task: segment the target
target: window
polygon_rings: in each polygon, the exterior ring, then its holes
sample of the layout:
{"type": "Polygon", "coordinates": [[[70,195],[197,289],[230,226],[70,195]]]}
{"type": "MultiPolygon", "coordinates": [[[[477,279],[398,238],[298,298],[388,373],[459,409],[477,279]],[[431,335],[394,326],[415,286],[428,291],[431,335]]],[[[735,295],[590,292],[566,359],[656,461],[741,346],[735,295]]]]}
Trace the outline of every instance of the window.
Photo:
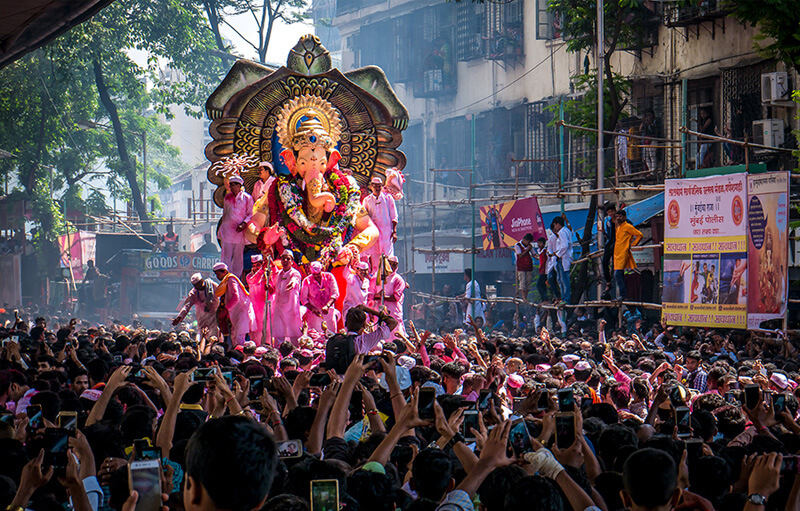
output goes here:
{"type": "Polygon", "coordinates": [[[724,133],[729,130],[731,138],[742,140],[746,135],[752,140],[752,122],[767,117],[766,107],[761,103],[761,74],[770,72],[775,70],[775,63],[771,61],[765,61],[754,65],[722,70],[722,97],[723,101],[721,115],[722,119],[720,133],[724,133]]]}
{"type": "MultiPolygon", "coordinates": [[[[714,100],[716,96],[715,91],[718,81],[716,77],[699,80],[689,82],[688,101],[689,129],[696,132],[701,131],[698,121],[700,117],[701,110],[706,110],[710,111],[712,122],[712,127],[718,128],[719,110],[718,106],[714,100]]],[[[687,147],[687,161],[695,161],[698,155],[699,147],[698,138],[691,134],[688,138],[689,143],[687,147]]],[[[716,150],[715,145],[711,144],[709,151],[716,150]]]]}
{"type": "Polygon", "coordinates": [[[557,129],[548,125],[553,118],[553,114],[545,108],[551,103],[544,101],[526,104],[527,113],[526,148],[526,159],[537,160],[525,163],[525,173],[520,173],[527,176],[531,182],[557,182],[559,178],[559,166],[557,129]]]}
{"type": "Polygon", "coordinates": [[[477,2],[462,2],[457,4],[456,37],[456,58],[460,61],[465,61],[483,57],[483,50],[482,27],[486,13],[486,9],[485,5],[477,2]]]}
{"type": "Polygon", "coordinates": [[[485,3],[484,38],[486,42],[484,50],[486,58],[494,60],[514,60],[522,57],[524,53],[523,22],[523,1],[517,0],[508,3],[485,3]]]}
{"type": "Polygon", "coordinates": [[[416,24],[421,24],[421,37],[416,38],[416,42],[419,53],[419,68],[421,72],[417,76],[414,86],[414,96],[419,97],[436,97],[455,93],[457,85],[456,78],[456,63],[454,51],[456,10],[449,3],[425,8],[414,13],[416,24]]]}

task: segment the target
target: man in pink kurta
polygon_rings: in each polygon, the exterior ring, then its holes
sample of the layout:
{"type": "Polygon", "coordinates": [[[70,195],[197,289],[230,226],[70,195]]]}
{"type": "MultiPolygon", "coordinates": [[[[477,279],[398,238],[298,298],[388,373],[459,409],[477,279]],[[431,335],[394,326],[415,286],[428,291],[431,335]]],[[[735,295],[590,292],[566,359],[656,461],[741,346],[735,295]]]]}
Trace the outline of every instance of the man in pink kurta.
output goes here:
{"type": "Polygon", "coordinates": [[[261,197],[266,194],[276,178],[272,175],[274,171],[272,164],[268,162],[261,162],[259,179],[253,184],[252,197],[254,203],[258,202],[261,197]]]}
{"type": "Polygon", "coordinates": [[[396,272],[399,265],[398,260],[394,255],[388,258],[391,273],[386,276],[386,283],[382,286],[376,286],[376,290],[374,300],[376,307],[380,305],[382,295],[383,297],[383,305],[387,308],[388,314],[398,321],[398,325],[393,329],[393,333],[398,331],[405,334],[405,330],[403,322],[403,310],[404,292],[407,286],[405,280],[396,272]]]}
{"type": "Polygon", "coordinates": [[[230,192],[225,195],[223,206],[223,213],[217,235],[221,242],[221,261],[227,265],[230,272],[238,277],[242,277],[243,265],[243,254],[246,241],[244,231],[253,214],[253,199],[243,188],[243,179],[239,176],[234,176],[229,179],[230,192]]]}
{"type": "Polygon", "coordinates": [[[342,317],[346,318],[348,310],[359,305],[366,305],[368,298],[370,287],[370,281],[368,273],[368,263],[359,260],[356,264],[345,266],[344,275],[346,286],[345,296],[342,307],[342,317]]]}
{"type": "Polygon", "coordinates": [[[214,265],[213,270],[220,283],[217,287],[215,294],[221,301],[227,309],[231,324],[231,342],[234,347],[244,343],[248,333],[254,334],[256,329],[256,321],[254,309],[248,293],[237,276],[229,271],[226,264],[221,262],[214,265]]]}
{"type": "Polygon", "coordinates": [[[198,325],[197,328],[197,337],[198,343],[203,337],[208,338],[212,336],[220,337],[216,314],[220,299],[215,296],[215,291],[216,287],[211,280],[205,280],[200,273],[195,273],[191,277],[192,288],[186,297],[183,306],[176,317],[173,320],[172,324],[177,325],[184,320],[189,311],[194,307],[198,325]]]}
{"type": "Polygon", "coordinates": [[[309,275],[303,281],[300,296],[300,302],[308,308],[305,317],[309,330],[323,332],[322,323],[326,321],[328,329],[336,329],[336,310],[333,306],[339,294],[334,275],[323,270],[321,263],[315,261],[309,264],[309,275]]]}
{"type": "Polygon", "coordinates": [[[251,256],[252,267],[246,278],[251,301],[254,309],[256,321],[256,329],[254,334],[251,334],[251,339],[259,346],[263,345],[263,335],[264,323],[267,322],[267,339],[269,339],[269,319],[265,316],[266,292],[266,283],[265,268],[262,255],[257,254],[251,256]]]}
{"type": "Polygon", "coordinates": [[[274,297],[271,301],[273,318],[272,325],[272,334],[275,346],[279,345],[287,338],[296,346],[302,333],[302,317],[300,301],[301,279],[301,274],[293,265],[293,253],[289,250],[285,250],[281,255],[281,269],[273,273],[270,286],[270,295],[274,297]]]}
{"type": "Polygon", "coordinates": [[[382,178],[374,177],[370,183],[371,194],[364,198],[362,204],[380,232],[379,239],[365,252],[370,258],[373,271],[378,267],[380,255],[390,256],[394,254],[393,245],[397,238],[396,231],[398,217],[394,198],[383,190],[382,178]]]}

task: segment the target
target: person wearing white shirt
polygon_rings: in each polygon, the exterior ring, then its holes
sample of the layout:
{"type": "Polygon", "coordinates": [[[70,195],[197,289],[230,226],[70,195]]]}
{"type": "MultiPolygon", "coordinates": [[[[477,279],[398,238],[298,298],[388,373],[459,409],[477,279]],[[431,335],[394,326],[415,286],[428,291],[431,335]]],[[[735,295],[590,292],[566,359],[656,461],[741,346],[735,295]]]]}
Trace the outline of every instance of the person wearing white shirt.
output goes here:
{"type": "Polygon", "coordinates": [[[553,227],[551,223],[551,230],[548,231],[548,237],[545,249],[548,256],[546,266],[546,273],[548,282],[552,293],[557,302],[561,297],[560,288],[556,266],[558,262],[556,255],[556,251],[558,242],[558,237],[552,229],[553,227]]]}
{"type": "Polygon", "coordinates": [[[389,257],[394,255],[393,245],[397,238],[396,229],[398,222],[397,210],[394,198],[383,190],[383,183],[380,177],[372,177],[370,184],[371,193],[362,200],[363,206],[378,229],[380,235],[376,243],[364,252],[370,257],[372,270],[377,269],[381,255],[389,257]]]}
{"type": "Polygon", "coordinates": [[[556,270],[558,275],[561,292],[561,297],[562,303],[569,304],[571,299],[570,269],[572,260],[572,232],[565,224],[564,218],[560,217],[556,217],[553,221],[554,232],[557,234],[558,238],[555,254],[558,259],[559,264],[556,265],[556,270]]]}
{"type": "MultiPolygon", "coordinates": [[[[472,278],[472,269],[468,268],[464,270],[464,278],[467,283],[465,288],[465,292],[462,296],[462,298],[468,299],[481,297],[480,284],[472,278]]],[[[464,323],[469,324],[470,317],[474,320],[480,317],[485,323],[484,310],[484,303],[476,301],[467,301],[465,308],[465,314],[464,323]]]]}

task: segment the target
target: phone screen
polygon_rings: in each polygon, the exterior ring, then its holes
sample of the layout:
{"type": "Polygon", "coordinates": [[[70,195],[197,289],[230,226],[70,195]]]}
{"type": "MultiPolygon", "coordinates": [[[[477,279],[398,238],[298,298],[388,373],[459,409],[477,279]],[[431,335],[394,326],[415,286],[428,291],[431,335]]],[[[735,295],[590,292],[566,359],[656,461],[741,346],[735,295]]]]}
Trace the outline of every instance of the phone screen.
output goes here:
{"type": "Polygon", "coordinates": [[[357,422],[363,420],[363,398],[362,391],[358,390],[354,390],[351,395],[350,408],[350,417],[352,421],[357,422]]]}
{"type": "Polygon", "coordinates": [[[132,461],[129,465],[129,483],[131,491],[135,490],[138,494],[138,501],[134,511],[159,511],[162,505],[161,474],[161,465],[159,460],[141,460],[139,461],[132,461]]]}
{"type": "Polygon", "coordinates": [[[212,380],[212,376],[217,369],[214,367],[207,368],[197,368],[192,374],[192,381],[197,382],[204,382],[212,380]]]}
{"type": "Polygon", "coordinates": [[[555,419],[556,433],[556,445],[562,450],[570,447],[575,442],[575,420],[574,413],[561,413],[556,415],[555,419]]]}
{"type": "Polygon", "coordinates": [[[544,387],[541,391],[537,404],[537,409],[541,411],[542,410],[548,410],[550,403],[550,394],[548,389],[544,387]]]}
{"type": "Polygon", "coordinates": [[[558,390],[558,396],[559,412],[570,412],[574,411],[574,392],[572,388],[566,388],[558,390]]]}
{"type": "Polygon", "coordinates": [[[784,474],[795,474],[800,472],[800,458],[795,455],[787,455],[782,458],[781,473],[784,474]]]}
{"type": "Polygon", "coordinates": [[[475,436],[470,427],[476,431],[479,431],[479,411],[475,410],[465,410],[463,414],[462,431],[462,435],[466,441],[471,442],[475,440],[475,436]]]}
{"type": "Polygon", "coordinates": [[[426,420],[434,419],[435,415],[434,403],[435,399],[435,388],[423,387],[419,391],[418,414],[421,419],[426,420]]]}
{"type": "Polygon", "coordinates": [[[744,390],[745,396],[745,406],[749,409],[753,409],[757,406],[759,399],[760,387],[757,385],[747,385],[744,390]]]}
{"type": "Polygon", "coordinates": [[[478,409],[482,411],[488,410],[492,394],[490,390],[486,389],[482,389],[479,394],[478,403],[478,409]]]}
{"type": "Polygon", "coordinates": [[[317,373],[312,375],[308,382],[311,387],[321,387],[329,385],[332,381],[330,376],[326,373],[317,373]]]}
{"type": "Polygon", "coordinates": [[[277,444],[278,456],[283,459],[290,458],[295,458],[303,456],[303,448],[301,440],[288,440],[277,444]]]}
{"type": "Polygon", "coordinates": [[[57,417],[57,427],[62,428],[68,430],[70,434],[74,436],[77,430],[77,412],[61,412],[57,417]]]}
{"type": "Polygon", "coordinates": [[[676,421],[678,429],[678,438],[686,438],[691,437],[692,433],[691,420],[691,415],[688,407],[679,407],[675,409],[676,421]]]}
{"type": "Polygon", "coordinates": [[[509,446],[517,457],[520,457],[524,453],[532,451],[533,449],[531,438],[526,424],[523,419],[519,419],[513,423],[509,434],[509,438],[508,442],[509,446]]]}
{"type": "Polygon", "coordinates": [[[682,392],[680,386],[675,385],[670,389],[669,396],[670,400],[674,408],[675,407],[684,406],[685,404],[682,392]]]}
{"type": "Polygon", "coordinates": [[[776,413],[783,413],[786,409],[785,403],[786,401],[786,394],[775,394],[773,401],[773,407],[776,413]]]}
{"type": "Polygon", "coordinates": [[[47,428],[45,431],[45,448],[44,465],[53,467],[57,470],[66,468],[67,462],[68,444],[70,435],[68,430],[61,428],[47,428]]]}
{"type": "Polygon", "coordinates": [[[26,407],[26,414],[29,420],[28,424],[28,428],[32,430],[40,429],[43,425],[43,420],[41,406],[39,405],[31,405],[26,407]]]}
{"type": "Polygon", "coordinates": [[[698,439],[689,439],[686,441],[687,457],[690,460],[696,460],[703,456],[702,448],[703,450],[703,444],[702,440],[698,439]]]}
{"type": "Polygon", "coordinates": [[[339,505],[338,480],[315,480],[311,481],[311,511],[338,511],[339,505]]]}
{"type": "Polygon", "coordinates": [[[248,396],[251,399],[256,399],[263,394],[264,386],[264,376],[252,376],[248,378],[250,384],[248,396]]]}
{"type": "Polygon", "coordinates": [[[515,413],[522,405],[526,399],[525,397],[514,397],[513,399],[513,403],[512,408],[515,413]]]}

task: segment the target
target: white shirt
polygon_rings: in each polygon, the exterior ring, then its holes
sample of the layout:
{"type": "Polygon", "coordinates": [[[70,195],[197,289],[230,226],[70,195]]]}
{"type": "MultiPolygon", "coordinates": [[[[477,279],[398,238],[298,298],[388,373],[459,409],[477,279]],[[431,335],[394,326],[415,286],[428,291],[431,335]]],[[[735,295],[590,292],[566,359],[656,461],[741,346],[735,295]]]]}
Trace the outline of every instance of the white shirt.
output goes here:
{"type": "MultiPolygon", "coordinates": [[[[469,302],[466,308],[465,315],[465,321],[466,323],[471,315],[473,319],[480,317],[485,320],[484,313],[484,302],[469,302]]],[[[466,284],[465,293],[465,298],[480,298],[480,285],[474,279],[466,284]]]]}
{"type": "Polygon", "coordinates": [[[572,231],[564,225],[558,232],[558,242],[556,248],[556,256],[561,259],[564,270],[569,270],[572,259],[572,231]]]}
{"type": "Polygon", "coordinates": [[[551,231],[548,231],[548,240],[546,245],[546,249],[548,256],[546,267],[546,273],[548,273],[554,269],[557,262],[556,253],[558,241],[557,235],[551,231]]]}

